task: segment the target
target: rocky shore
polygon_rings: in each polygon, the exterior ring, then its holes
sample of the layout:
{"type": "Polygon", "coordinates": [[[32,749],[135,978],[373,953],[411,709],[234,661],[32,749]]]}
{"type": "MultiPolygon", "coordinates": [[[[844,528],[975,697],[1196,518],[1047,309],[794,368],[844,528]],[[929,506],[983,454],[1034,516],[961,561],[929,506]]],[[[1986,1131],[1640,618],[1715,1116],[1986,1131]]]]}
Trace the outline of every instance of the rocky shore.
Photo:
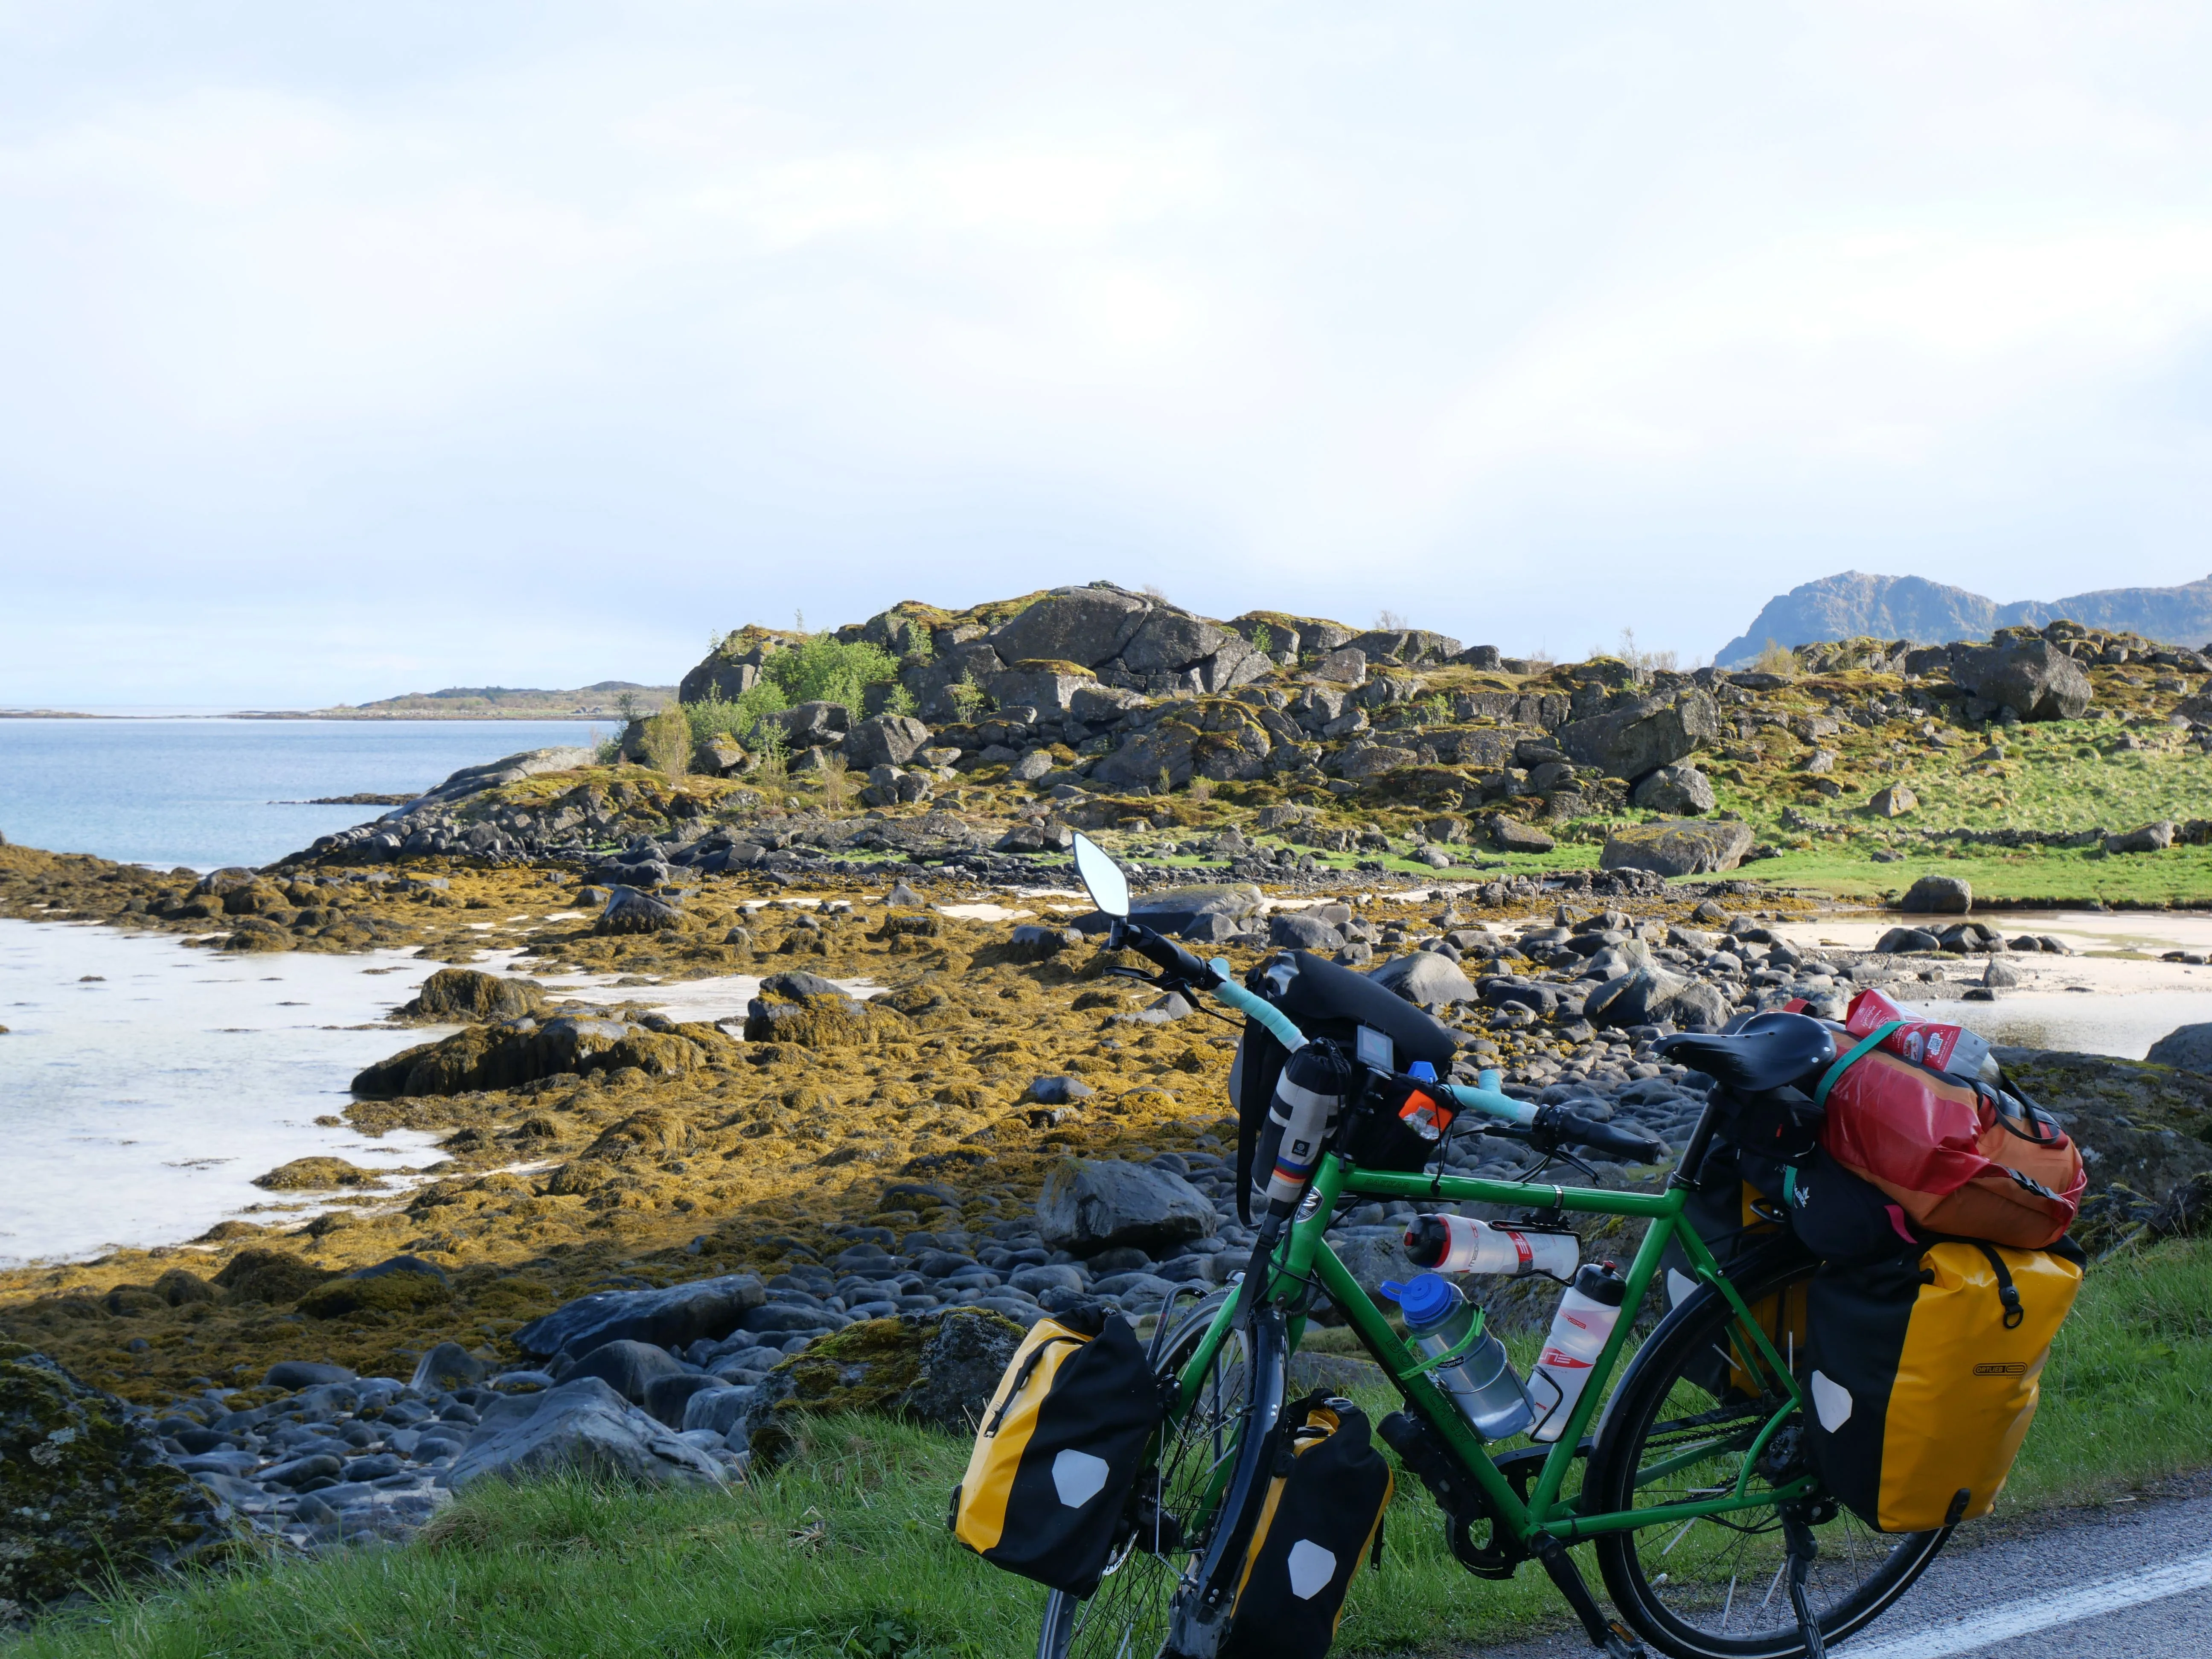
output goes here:
{"type": "MultiPolygon", "coordinates": [[[[1514,1093],[1617,1120],[1679,1146],[1702,1104],[1701,1079],[1658,1058],[1659,1038],[1796,1000],[1829,1017],[1869,985],[1915,999],[1998,997],[2061,939],[1997,926],[1960,876],[1907,861],[1903,754],[1943,751],[1964,722],[1998,735],[2109,699],[2184,764],[2197,730],[2179,656],[2172,690],[2118,684],[2134,648],[2054,627],[1931,660],[1873,646],[1784,677],[1516,662],[1413,629],[1370,635],[1268,612],[1216,624],[1107,587],[957,615],[902,605],[849,632],[897,664],[882,708],[799,703],[744,733],[709,734],[675,768],[544,750],[495,762],[266,870],[158,872],[0,844],[0,915],[163,930],[228,954],[404,948],[450,965],[393,1016],[393,1052],[356,1078],[349,1127],[434,1133],[439,1161],[405,1185],[325,1157],[266,1171],[270,1207],[182,1245],[0,1274],[0,1340],[21,1345],[9,1384],[102,1417],[114,1455],[156,1462],[194,1489],[201,1534],[240,1524],[303,1548],[404,1534],[473,1478],[580,1464],[637,1479],[723,1482],[775,1450],[790,1411],[857,1402],[951,1423],[1012,1333],[1077,1297],[1145,1319],[1243,1265],[1225,1082],[1237,1028],[1110,975],[1063,849],[1082,827],[1124,858],[1147,920],[1246,970],[1274,949],[1303,948],[1364,970],[1460,1032],[1459,1076],[1495,1066],[1514,1093]],[[1897,925],[1864,951],[1802,942],[1834,900],[1746,876],[1786,855],[1793,812],[1808,845],[1834,829],[1899,869],[1897,925]],[[1755,786],[1789,792],[1783,817],[1757,826],[1724,800],[1755,786]],[[1838,775],[1882,787],[1842,820],[1838,775]]],[[[2090,1243],[2194,1225],[2212,1162],[2212,1079],[2181,1066],[2018,1053],[2015,1074],[2066,1121],[2091,1155],[2090,1243]]],[[[1339,1248],[1364,1279],[1398,1269],[1396,1237],[1416,1206],[1365,1205],[1340,1218],[1339,1248]]],[[[686,699],[744,696],[781,644],[749,629],[685,679],[686,699]]],[[[2185,859],[2206,827],[2185,817],[2149,824],[2097,857],[2185,859]]],[[[1449,1146],[1451,1170],[1510,1177],[1529,1165],[1524,1147],[1469,1133],[1449,1146]]],[[[1509,1328],[1546,1316],[1540,1297],[1507,1287],[1493,1310],[1509,1328]]],[[[1621,1187],[1661,1180],[1664,1163],[1591,1172],[1621,1187]]],[[[145,1559],[183,1548],[157,1516],[145,1559]]]]}

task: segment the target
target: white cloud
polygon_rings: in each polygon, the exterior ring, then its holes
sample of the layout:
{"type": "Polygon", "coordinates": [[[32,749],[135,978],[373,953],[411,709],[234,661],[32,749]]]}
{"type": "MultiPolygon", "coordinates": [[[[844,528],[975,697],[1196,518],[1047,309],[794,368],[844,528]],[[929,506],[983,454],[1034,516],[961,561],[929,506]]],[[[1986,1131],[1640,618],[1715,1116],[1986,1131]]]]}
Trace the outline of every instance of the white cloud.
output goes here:
{"type": "MultiPolygon", "coordinates": [[[[380,695],[392,659],[333,629],[334,604],[374,641],[405,638],[424,680],[672,675],[712,622],[789,612],[843,619],[903,594],[968,599],[1095,574],[1151,580],[1212,609],[1279,602],[1361,619],[1386,605],[1468,635],[1575,649],[1632,621],[1646,639],[1710,651],[1770,592],[1841,565],[1916,571],[2014,596],[2201,574],[2202,349],[2212,317],[2212,139],[2193,79],[2205,25],[2191,9],[1955,5],[1558,14],[1437,4],[1351,19],[1318,8],[635,7],[608,12],[390,13],[376,32],[276,8],[181,12],[155,52],[101,12],[0,21],[0,548],[32,610],[97,613],[112,641],[220,636],[248,592],[263,701],[380,695]]],[[[63,696],[89,678],[195,702],[200,660],[0,619],[0,699],[63,696]]]]}

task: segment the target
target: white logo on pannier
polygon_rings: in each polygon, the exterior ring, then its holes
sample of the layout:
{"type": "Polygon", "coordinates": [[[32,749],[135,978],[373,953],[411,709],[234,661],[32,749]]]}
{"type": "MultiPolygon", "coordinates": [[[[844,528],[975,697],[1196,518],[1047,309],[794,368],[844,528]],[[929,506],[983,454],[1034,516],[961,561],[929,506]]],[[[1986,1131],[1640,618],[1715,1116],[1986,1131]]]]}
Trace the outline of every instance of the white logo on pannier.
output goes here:
{"type": "Polygon", "coordinates": [[[1301,1540],[1288,1552],[1287,1565],[1291,1587],[1298,1599],[1310,1599],[1328,1585],[1333,1578],[1337,1560],[1333,1553],[1310,1540],[1301,1540]]]}
{"type": "Polygon", "coordinates": [[[1055,1490],[1063,1505],[1079,1508],[1102,1490],[1109,1473],[1109,1465],[1103,1458],[1073,1449],[1062,1449],[1053,1461],[1052,1474],[1055,1490]]]}
{"type": "Polygon", "coordinates": [[[1669,1306],[1678,1305],[1698,1289],[1697,1281],[1671,1267],[1668,1270],[1667,1285],[1669,1306]]]}
{"type": "Polygon", "coordinates": [[[1832,1433],[1849,1420],[1852,1413],[1853,1401],[1849,1391],[1816,1370],[1810,1378],[1811,1391],[1819,1422],[1824,1430],[1832,1433]]]}

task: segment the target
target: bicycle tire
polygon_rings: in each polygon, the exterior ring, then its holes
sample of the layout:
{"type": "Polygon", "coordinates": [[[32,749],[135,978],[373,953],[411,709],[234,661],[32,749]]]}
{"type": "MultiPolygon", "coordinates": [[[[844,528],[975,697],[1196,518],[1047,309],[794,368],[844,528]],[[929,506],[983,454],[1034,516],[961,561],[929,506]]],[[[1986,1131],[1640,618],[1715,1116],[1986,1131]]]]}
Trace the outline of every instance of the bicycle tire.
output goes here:
{"type": "MultiPolygon", "coordinates": [[[[1039,1659],[1154,1659],[1165,1643],[1177,1595],[1187,1588],[1212,1539],[1212,1525],[1185,1528],[1194,1500],[1242,1447],[1246,1414],[1257,1389],[1263,1399],[1280,1400],[1279,1377],[1272,1389],[1261,1389],[1258,1364],[1284,1364],[1279,1349],[1256,1364],[1249,1330],[1240,1323],[1225,1339],[1190,1409],[1163,1430],[1146,1474],[1157,1480],[1158,1503],[1150,1520],[1140,1523],[1134,1516],[1096,1592],[1085,1600],[1056,1589],[1048,1595],[1036,1652],[1039,1659]]],[[[1224,1288],[1176,1316],[1168,1336],[1156,1346],[1162,1376],[1180,1374],[1232,1289],[1224,1288]]]]}
{"type": "MultiPolygon", "coordinates": [[[[1620,1512],[1714,1490],[1735,1480],[1752,1436],[1786,1397],[1767,1364],[1729,1366],[1731,1309],[1717,1291],[1704,1286],[1669,1314],[1638,1353],[1604,1414],[1584,1491],[1593,1512],[1620,1512]],[[1713,1456],[1639,1484],[1647,1449],[1663,1443],[1671,1459],[1711,1443],[1713,1456]]],[[[1674,1659],[1800,1659],[1808,1650],[1780,1575],[1786,1565],[1779,1506],[1688,1522],[1605,1534],[1595,1547],[1606,1585],[1619,1612],[1647,1643],[1674,1659]]],[[[1866,1626],[1908,1589],[1948,1538],[1948,1529],[1885,1536],[1832,1502],[1814,1510],[1813,1530],[1820,1546],[1806,1587],[1825,1640],[1829,1645],[1866,1626]]],[[[1738,1267],[1730,1277],[1754,1312],[1771,1297],[1784,1310],[1790,1292],[1801,1293],[1818,1265],[1793,1245],[1772,1249],[1738,1267]]],[[[1808,1362],[1778,1339],[1776,1346],[1802,1374],[1808,1362]]]]}

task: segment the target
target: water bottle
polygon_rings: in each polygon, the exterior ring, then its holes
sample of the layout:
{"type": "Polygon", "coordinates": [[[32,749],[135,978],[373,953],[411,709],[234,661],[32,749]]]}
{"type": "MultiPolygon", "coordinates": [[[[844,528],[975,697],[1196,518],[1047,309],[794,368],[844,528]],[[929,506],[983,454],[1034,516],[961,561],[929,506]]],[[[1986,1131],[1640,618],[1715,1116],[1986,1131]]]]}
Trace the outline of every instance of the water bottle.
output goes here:
{"type": "Polygon", "coordinates": [[[1439,1273],[1491,1273],[1519,1276],[1542,1274],[1565,1281],[1574,1274],[1578,1261],[1578,1241],[1572,1232],[1527,1231],[1500,1226],[1476,1218],[1450,1213],[1417,1217],[1403,1235],[1404,1254],[1415,1267],[1439,1273]]]}
{"type": "MultiPolygon", "coordinates": [[[[1523,1431],[1534,1418],[1533,1407],[1501,1341],[1486,1329],[1463,1354],[1427,1373],[1483,1438],[1501,1439],[1523,1431]]],[[[1452,1283],[1435,1273],[1421,1273],[1407,1284],[1384,1282],[1381,1292],[1397,1302],[1405,1316],[1411,1349],[1422,1358],[1434,1358],[1462,1343],[1482,1315],[1452,1283]]]]}
{"type": "Polygon", "coordinates": [[[1590,1263],[1581,1269],[1558,1307],[1539,1360],[1528,1383],[1540,1418],[1529,1435],[1537,1441],[1557,1441],[1591,1375],[1595,1362],[1618,1322],[1625,1299],[1626,1285],[1611,1263],[1590,1263]]]}
{"type": "Polygon", "coordinates": [[[1268,1120],[1258,1141],[1252,1174],[1256,1195],[1273,1216],[1289,1216],[1303,1196],[1335,1125],[1348,1081],[1342,1061],[1328,1045],[1310,1044],[1292,1053],[1280,1074],[1271,1104],[1268,1120]]]}

